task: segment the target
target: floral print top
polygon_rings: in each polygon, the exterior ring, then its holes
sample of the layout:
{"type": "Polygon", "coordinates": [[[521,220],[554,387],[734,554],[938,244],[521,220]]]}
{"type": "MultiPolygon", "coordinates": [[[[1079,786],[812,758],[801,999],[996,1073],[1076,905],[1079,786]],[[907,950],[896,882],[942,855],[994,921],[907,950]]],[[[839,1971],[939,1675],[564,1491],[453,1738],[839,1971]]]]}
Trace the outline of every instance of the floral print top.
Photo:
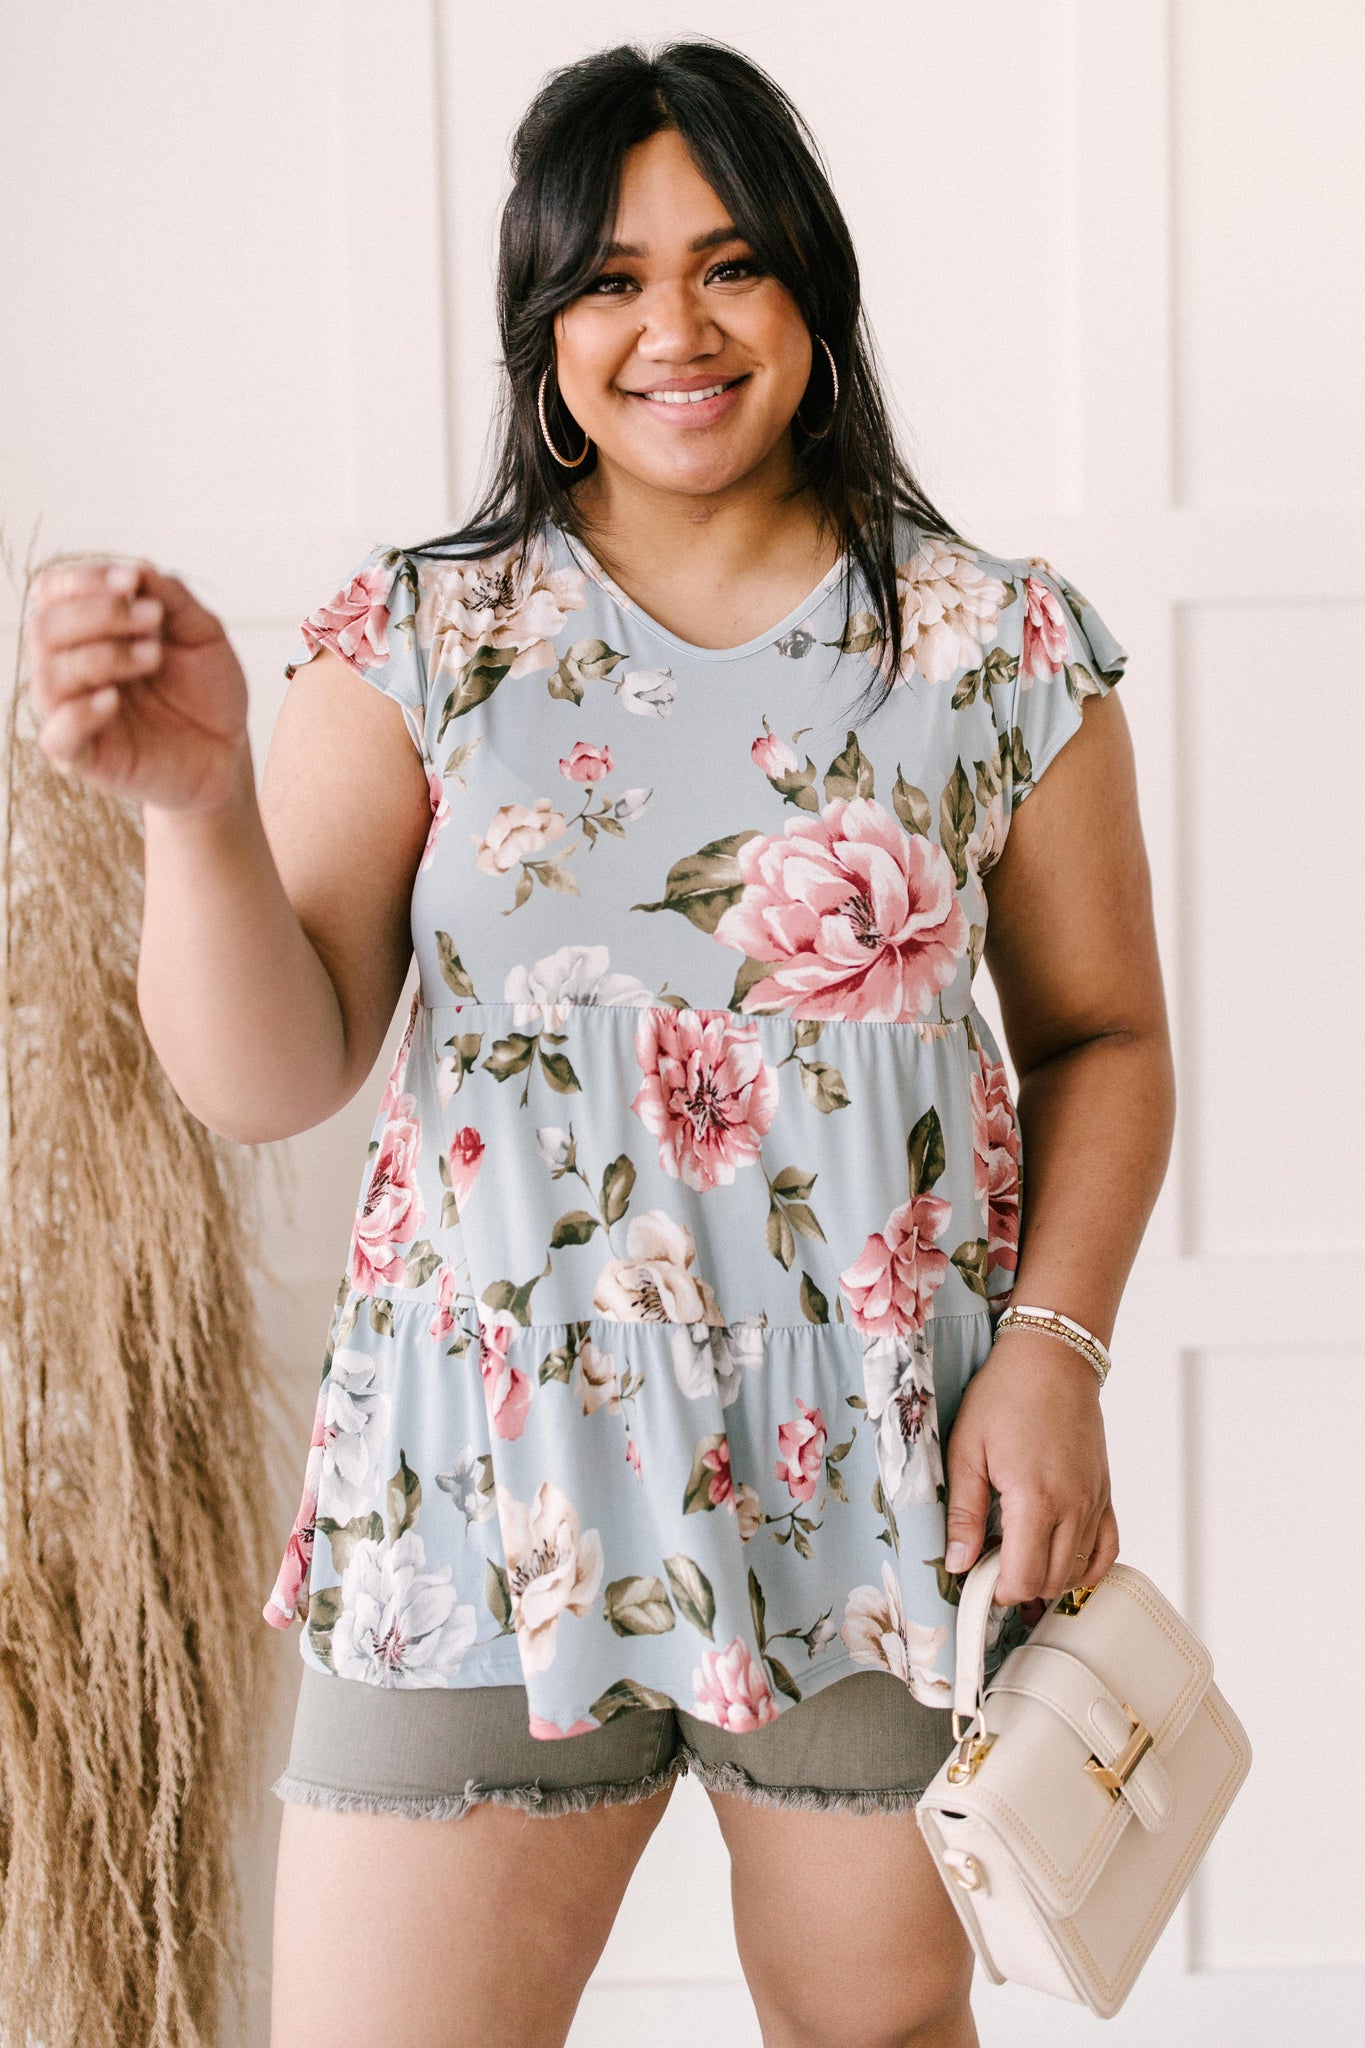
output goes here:
{"type": "MultiPolygon", "coordinates": [[[[674,1705],[735,1732],[756,1728],[857,1666],[892,1671],[925,1704],[949,1704],[959,1580],[944,1570],[944,1448],[966,1383],[984,1361],[1014,1277],[1023,1181],[1019,1123],[999,1049],[972,996],[988,918],[982,878],[1002,852],[1014,812],[1081,722],[1082,700],[1117,683],[1127,656],[1082,594],[1042,559],[1004,559],[921,533],[906,522],[897,549],[906,652],[890,696],[867,717],[872,621],[861,585],[846,612],[839,564],[788,617],[737,648],[696,648],[650,620],[566,531],[547,525],[530,549],[471,561],[375,547],[308,620],[287,674],[327,646],[400,704],[430,785],[431,826],[410,899],[419,986],[376,1116],[325,1354],[299,1512],[264,1616],[279,1628],[300,1617],[303,1660],[335,1678],[385,1686],[525,1685],[531,1733],[567,1737],[632,1709],[674,1705]]],[[[1022,1633],[1016,1609],[999,1611],[988,1669],[1022,1633]]]]}

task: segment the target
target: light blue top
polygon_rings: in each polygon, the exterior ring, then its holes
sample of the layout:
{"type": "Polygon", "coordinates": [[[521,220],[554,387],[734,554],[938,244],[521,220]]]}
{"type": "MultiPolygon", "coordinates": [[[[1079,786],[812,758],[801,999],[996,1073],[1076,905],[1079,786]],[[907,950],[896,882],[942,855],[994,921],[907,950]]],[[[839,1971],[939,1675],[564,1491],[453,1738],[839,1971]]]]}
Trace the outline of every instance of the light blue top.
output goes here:
{"type": "MultiPolygon", "coordinates": [[[[926,1704],[948,1705],[958,1581],[944,1572],[944,1447],[966,1382],[985,1360],[1017,1263],[1021,1184],[1020,1129],[999,1049],[972,996],[988,916],[981,876],[1000,855],[1014,811],[1080,724],[1082,699],[1114,687],[1128,658],[1090,604],[1045,561],[992,557],[906,526],[898,540],[906,655],[888,700],[868,718],[870,598],[856,579],[847,631],[839,565],[789,616],[738,648],[699,649],[649,619],[566,533],[551,525],[528,553],[467,562],[375,548],[305,624],[292,669],[327,645],[402,706],[428,776],[433,820],[410,903],[420,987],[376,1118],[326,1353],[302,1502],[265,1618],[284,1628],[298,1612],[303,1660],[342,1679],[403,1686],[525,1684],[533,1734],[569,1734],[636,1707],[675,1704],[731,1730],[753,1729],[857,1666],[893,1670],[926,1704]]],[[[1012,1609],[991,1648],[991,1670],[1022,1631],[1012,1609]]]]}

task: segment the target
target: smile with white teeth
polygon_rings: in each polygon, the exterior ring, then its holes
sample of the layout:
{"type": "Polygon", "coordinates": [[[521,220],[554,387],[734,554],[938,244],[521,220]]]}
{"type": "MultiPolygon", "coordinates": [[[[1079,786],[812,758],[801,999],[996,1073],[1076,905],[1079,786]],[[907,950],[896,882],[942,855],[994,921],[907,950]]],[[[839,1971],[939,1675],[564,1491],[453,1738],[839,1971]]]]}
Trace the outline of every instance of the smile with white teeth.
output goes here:
{"type": "Polygon", "coordinates": [[[695,403],[719,394],[730,387],[727,383],[719,383],[714,385],[689,392],[675,390],[647,391],[640,394],[652,402],[683,404],[695,403]]]}

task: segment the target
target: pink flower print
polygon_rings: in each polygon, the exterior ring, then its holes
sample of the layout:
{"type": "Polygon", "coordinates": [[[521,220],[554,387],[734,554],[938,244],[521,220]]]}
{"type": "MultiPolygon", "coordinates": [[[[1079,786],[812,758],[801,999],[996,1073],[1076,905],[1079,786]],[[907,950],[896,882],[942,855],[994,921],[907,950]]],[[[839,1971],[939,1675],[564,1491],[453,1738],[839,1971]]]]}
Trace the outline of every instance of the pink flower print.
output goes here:
{"type": "Polygon", "coordinates": [[[480,1327],[479,1363],[490,1425],[498,1436],[509,1441],[520,1437],[532,1397],[532,1384],[529,1375],[508,1363],[507,1352],[515,1322],[506,1311],[492,1311],[480,1302],[477,1307],[480,1327]]]}
{"type": "Polygon", "coordinates": [[[427,778],[432,820],[419,868],[423,871],[429,866],[434,853],[437,837],[450,815],[450,804],[445,794],[443,778],[433,769],[429,769],[427,778]]]}
{"type": "Polygon", "coordinates": [[[720,1442],[702,1455],[701,1463],[711,1471],[712,1477],[708,1485],[708,1497],[711,1507],[725,1506],[732,1510],[736,1509],[728,1437],[723,1437],[720,1442]]]}
{"type": "Polygon", "coordinates": [[[389,614],[387,600],[396,575],[393,567],[376,566],[362,570],[329,602],[319,607],[301,624],[300,633],[306,644],[315,651],[320,647],[330,648],[357,670],[386,667],[390,652],[387,641],[389,614]]]}
{"type": "Polygon", "coordinates": [[[780,1424],[778,1432],[780,1456],[775,1466],[775,1477],[784,1481],[793,1499],[803,1502],[811,1500],[820,1481],[827,1439],[827,1427],[821,1409],[809,1407],[797,1396],[796,1403],[802,1417],[780,1424]]]}
{"type": "Polygon", "coordinates": [[[448,1333],[455,1323],[454,1305],[456,1294],[456,1277],[454,1269],[447,1263],[443,1263],[438,1276],[436,1294],[436,1311],[429,1326],[428,1335],[434,1338],[438,1338],[448,1333]]]}
{"type": "Polygon", "coordinates": [[[448,1165],[452,1190],[458,1213],[463,1210],[478,1174],[486,1146],[479,1131],[474,1126],[464,1126],[457,1130],[451,1140],[448,1152],[448,1165]]]}
{"type": "Polygon", "coordinates": [[[413,1114],[415,1097],[404,1093],[382,1132],[366,1192],[352,1234],[350,1281],[358,1291],[372,1296],[381,1282],[402,1283],[405,1262],[399,1246],[411,1242],[426,1222],[426,1213],[415,1175],[422,1131],[413,1114]]]}
{"type": "Polygon", "coordinates": [[[642,1478],[641,1456],[636,1439],[632,1436],[628,1441],[626,1449],[626,1460],[635,1473],[638,1480],[642,1478]]]}
{"type": "Polygon", "coordinates": [[[561,1728],[552,1721],[532,1713],[528,1719],[529,1733],[535,1738],[545,1740],[557,1739],[594,1732],[601,1724],[590,1719],[580,1718],[567,1728],[561,1728]]]}
{"type": "Polygon", "coordinates": [[[1061,602],[1050,586],[1038,578],[1028,575],[1023,584],[1024,611],[1020,665],[1021,686],[1027,688],[1037,679],[1046,678],[1064,665],[1069,647],[1067,622],[1061,602]]]}
{"type": "Polygon", "coordinates": [[[982,1207],[988,1246],[988,1268],[1017,1269],[1020,1220],[1020,1183],[1021,1135],[1004,1063],[989,1060],[983,1049],[979,1055],[979,1070],[971,1077],[971,1098],[975,1194],[982,1207]]]}
{"type": "Polygon", "coordinates": [[[737,1169],[759,1159],[761,1138],[771,1126],[779,1095],[776,1071],[763,1060],[756,1025],[739,1023],[726,1011],[675,1010],[662,1006],[642,1009],[635,1036],[635,1052],[646,1080],[630,1106],[659,1142],[659,1162],[666,1172],[699,1192],[733,1182],[737,1169]]]}
{"type": "Polygon", "coordinates": [[[870,1234],[858,1259],[837,1276],[856,1328],[873,1335],[903,1335],[923,1327],[933,1294],[945,1279],[950,1260],[933,1243],[947,1227],[952,1211],[951,1202],[924,1190],[893,1211],[881,1231],[870,1234]]]}
{"type": "Polygon", "coordinates": [[[754,740],[751,747],[751,759],[764,775],[772,780],[800,772],[802,765],[800,757],[788,743],[770,732],[766,732],[754,740]]]}
{"type": "Polygon", "coordinates": [[[266,1622],[277,1628],[289,1628],[295,1616],[301,1590],[309,1575],[314,1546],[318,1491],[324,1458],[327,1382],[324,1378],[318,1392],[301,1499],[274,1586],[262,1613],[266,1622]]]}
{"type": "Polygon", "coordinates": [[[696,1717],[733,1732],[750,1732],[777,1718],[779,1712],[763,1670],[740,1637],[735,1637],[723,1651],[702,1651],[702,1667],[693,1670],[694,1702],[691,1710],[696,1717]]]}
{"type": "Polygon", "coordinates": [[[420,989],[414,995],[406,1027],[389,1072],[384,1093],[379,1106],[379,1115],[387,1116],[397,1108],[403,1091],[402,1084],[405,1076],[406,1064],[420,1004],[420,989]]]}
{"type": "Polygon", "coordinates": [[[610,773],[614,766],[608,742],[598,746],[577,740],[569,756],[559,758],[560,772],[569,779],[588,784],[594,783],[610,773]]]}
{"type": "Polygon", "coordinates": [[[747,991],[740,1007],[751,1010],[779,1005],[798,1017],[895,1022],[922,1017],[952,978],[968,943],[968,920],[956,896],[955,874],[944,850],[926,835],[908,833],[893,814],[871,798],[834,799],[816,816],[802,812],[788,821],[783,834],[757,835],[739,847],[738,862],[744,887],[742,898],[723,913],[714,931],[717,940],[775,968],[747,991]]]}

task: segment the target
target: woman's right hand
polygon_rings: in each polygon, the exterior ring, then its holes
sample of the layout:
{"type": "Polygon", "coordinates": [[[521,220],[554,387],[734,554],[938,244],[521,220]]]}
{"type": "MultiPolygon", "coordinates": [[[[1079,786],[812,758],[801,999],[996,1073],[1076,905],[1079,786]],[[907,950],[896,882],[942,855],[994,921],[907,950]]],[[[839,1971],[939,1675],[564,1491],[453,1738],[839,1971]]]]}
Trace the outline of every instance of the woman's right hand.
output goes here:
{"type": "Polygon", "coordinates": [[[174,811],[210,811],[238,795],[249,754],[246,681],[220,621],[197,601],[184,584],[143,559],[112,564],[59,564],[43,569],[33,581],[26,629],[31,663],[30,694],[42,720],[36,742],[53,766],[128,799],[174,811]]]}

